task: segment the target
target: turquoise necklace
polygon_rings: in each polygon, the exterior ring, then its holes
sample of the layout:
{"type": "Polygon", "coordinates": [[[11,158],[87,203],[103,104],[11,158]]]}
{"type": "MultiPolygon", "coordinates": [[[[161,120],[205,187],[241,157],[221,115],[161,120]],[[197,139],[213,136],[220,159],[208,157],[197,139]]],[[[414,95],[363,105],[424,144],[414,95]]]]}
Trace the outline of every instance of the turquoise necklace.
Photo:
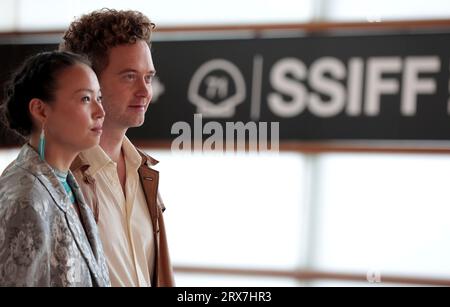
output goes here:
{"type": "Polygon", "coordinates": [[[70,186],[67,181],[68,173],[67,171],[67,173],[59,171],[60,170],[53,169],[58,179],[63,186],[72,204],[75,204],[75,198],[72,190],[70,186]]]}
{"type": "MultiPolygon", "coordinates": [[[[75,201],[76,201],[72,190],[70,186],[67,181],[68,173],[69,172],[62,172],[53,168],[50,166],[56,175],[58,179],[63,186],[72,204],[75,205],[75,201]]],[[[42,161],[46,162],[45,157],[45,147],[46,143],[45,136],[45,132],[44,128],[42,128],[39,141],[38,147],[38,151],[39,155],[42,160],[42,161]]]]}

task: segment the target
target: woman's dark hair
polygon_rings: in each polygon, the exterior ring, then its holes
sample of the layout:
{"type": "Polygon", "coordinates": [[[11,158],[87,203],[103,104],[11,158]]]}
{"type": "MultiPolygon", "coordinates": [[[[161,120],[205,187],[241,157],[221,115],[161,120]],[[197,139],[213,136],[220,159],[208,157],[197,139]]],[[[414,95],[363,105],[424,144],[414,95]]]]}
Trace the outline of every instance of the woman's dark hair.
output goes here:
{"type": "Polygon", "coordinates": [[[52,51],[37,54],[28,58],[12,76],[10,80],[6,83],[5,92],[5,97],[2,104],[2,108],[3,118],[6,124],[10,129],[14,130],[23,136],[28,136],[31,134],[33,127],[29,106],[30,101],[35,98],[50,104],[55,98],[54,96],[57,89],[57,83],[58,75],[64,70],[74,65],[82,63],[91,67],[90,62],[83,56],[68,52],[52,51]]]}

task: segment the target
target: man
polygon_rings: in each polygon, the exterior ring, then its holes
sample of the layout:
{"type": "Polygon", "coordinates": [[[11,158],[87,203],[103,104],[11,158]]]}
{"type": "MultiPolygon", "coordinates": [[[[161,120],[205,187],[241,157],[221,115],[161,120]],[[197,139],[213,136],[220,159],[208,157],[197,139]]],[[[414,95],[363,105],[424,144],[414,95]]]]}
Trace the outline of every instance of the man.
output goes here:
{"type": "Polygon", "coordinates": [[[100,145],[81,154],[73,164],[71,168],[81,187],[88,203],[92,208],[98,224],[108,264],[112,286],[142,286],[167,287],[174,286],[173,274],[169,256],[164,222],[162,213],[165,209],[158,192],[159,173],[151,167],[159,162],[135,148],[126,136],[128,128],[141,126],[144,122],[146,112],[152,98],[152,80],[156,73],[150,49],[152,29],[156,26],[140,12],[103,9],[83,16],[72,23],[64,36],[60,49],[86,55],[92,62],[101,86],[103,106],[106,114],[100,145]]]}

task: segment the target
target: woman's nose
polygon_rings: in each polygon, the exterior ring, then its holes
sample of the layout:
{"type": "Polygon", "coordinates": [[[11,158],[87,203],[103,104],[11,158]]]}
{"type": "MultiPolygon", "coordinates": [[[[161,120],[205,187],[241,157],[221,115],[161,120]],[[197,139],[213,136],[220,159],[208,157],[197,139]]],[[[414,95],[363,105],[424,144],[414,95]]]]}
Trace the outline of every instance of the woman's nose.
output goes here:
{"type": "Polygon", "coordinates": [[[101,118],[105,117],[105,112],[101,103],[97,102],[95,103],[94,118],[101,118]]]}

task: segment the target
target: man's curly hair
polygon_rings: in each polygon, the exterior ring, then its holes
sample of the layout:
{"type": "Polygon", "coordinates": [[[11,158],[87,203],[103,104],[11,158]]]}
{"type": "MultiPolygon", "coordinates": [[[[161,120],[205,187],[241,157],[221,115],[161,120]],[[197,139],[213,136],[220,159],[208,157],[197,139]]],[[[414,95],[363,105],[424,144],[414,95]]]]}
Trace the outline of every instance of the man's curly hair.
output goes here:
{"type": "Polygon", "coordinates": [[[58,48],[62,51],[69,51],[87,56],[92,63],[95,71],[98,75],[108,64],[108,52],[113,47],[124,44],[133,44],[140,40],[144,41],[151,47],[151,38],[152,32],[155,28],[155,24],[150,21],[145,15],[137,11],[119,11],[111,9],[101,9],[85,15],[73,22],[63,36],[63,41],[58,48]]]}

